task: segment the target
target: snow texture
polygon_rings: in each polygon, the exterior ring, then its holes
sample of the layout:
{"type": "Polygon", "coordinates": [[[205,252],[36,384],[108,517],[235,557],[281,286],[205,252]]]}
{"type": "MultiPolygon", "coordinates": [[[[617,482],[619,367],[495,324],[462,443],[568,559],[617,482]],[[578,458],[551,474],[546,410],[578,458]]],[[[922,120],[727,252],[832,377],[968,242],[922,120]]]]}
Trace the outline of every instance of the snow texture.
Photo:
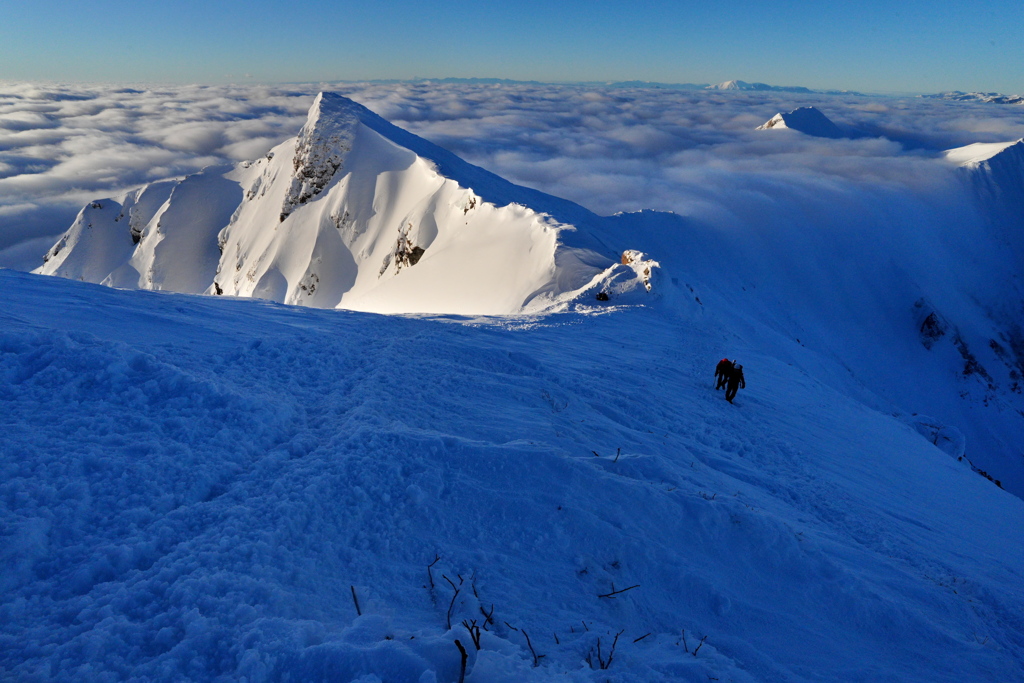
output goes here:
{"type": "Polygon", "coordinates": [[[458,681],[458,639],[469,652],[466,681],[818,681],[822,680],[1009,681],[1024,677],[1023,503],[957,461],[934,437],[814,378],[817,355],[759,325],[738,326],[712,304],[594,309],[523,319],[410,318],[282,306],[267,302],[113,289],[1,270],[0,286],[8,296],[0,339],[0,526],[3,530],[0,614],[0,670],[5,680],[116,681],[458,681]],[[710,371],[725,347],[743,360],[749,385],[731,406],[713,388],[710,371]]]}

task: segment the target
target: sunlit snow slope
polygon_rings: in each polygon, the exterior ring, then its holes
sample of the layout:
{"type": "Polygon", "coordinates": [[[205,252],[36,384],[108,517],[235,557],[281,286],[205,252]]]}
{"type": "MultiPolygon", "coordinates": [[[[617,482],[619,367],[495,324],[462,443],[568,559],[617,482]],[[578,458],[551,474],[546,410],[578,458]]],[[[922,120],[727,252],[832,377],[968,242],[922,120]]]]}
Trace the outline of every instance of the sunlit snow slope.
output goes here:
{"type": "Polygon", "coordinates": [[[899,418],[874,410],[815,378],[817,355],[757,325],[741,330],[678,287],[676,314],[657,306],[559,314],[536,320],[431,320],[290,307],[257,301],[124,291],[0,270],[5,306],[0,313],[0,672],[4,680],[325,681],[452,683],[460,678],[456,638],[468,649],[467,681],[949,681],[1011,681],[1024,679],[1024,503],[952,458],[899,418]],[[712,367],[727,347],[746,365],[748,386],[731,406],[712,388],[712,367]]]}
{"type": "Polygon", "coordinates": [[[604,220],[575,204],[514,185],[388,123],[360,105],[335,93],[319,94],[299,135],[275,147],[265,158],[231,167],[212,167],[176,182],[155,183],[116,198],[98,200],[85,207],[36,272],[123,287],[254,297],[292,304],[386,312],[509,313],[547,308],[572,298],[587,289],[607,288],[609,281],[635,277],[620,265],[620,255],[627,247],[602,238],[604,220]]]}

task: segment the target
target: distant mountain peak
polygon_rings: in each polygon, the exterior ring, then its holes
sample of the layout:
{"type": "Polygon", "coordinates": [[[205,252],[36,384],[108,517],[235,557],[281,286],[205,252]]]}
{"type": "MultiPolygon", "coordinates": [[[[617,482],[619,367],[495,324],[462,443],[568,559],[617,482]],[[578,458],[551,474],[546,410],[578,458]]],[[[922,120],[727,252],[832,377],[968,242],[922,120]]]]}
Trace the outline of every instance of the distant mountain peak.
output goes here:
{"type": "Polygon", "coordinates": [[[796,86],[776,86],[758,82],[750,83],[740,80],[729,80],[718,84],[706,86],[706,89],[713,90],[746,91],[764,91],[787,92],[812,93],[812,91],[806,87],[796,86]]]}
{"type": "Polygon", "coordinates": [[[837,138],[843,137],[842,131],[826,116],[814,107],[800,107],[788,113],[779,113],[763,124],[755,130],[785,129],[791,129],[814,137],[837,138]]]}
{"type": "Polygon", "coordinates": [[[972,92],[950,91],[936,94],[922,95],[923,98],[936,99],[941,99],[951,101],[1004,104],[1024,104],[1024,96],[1018,95],[1005,95],[1000,93],[990,92],[985,93],[981,92],[972,92]]]}

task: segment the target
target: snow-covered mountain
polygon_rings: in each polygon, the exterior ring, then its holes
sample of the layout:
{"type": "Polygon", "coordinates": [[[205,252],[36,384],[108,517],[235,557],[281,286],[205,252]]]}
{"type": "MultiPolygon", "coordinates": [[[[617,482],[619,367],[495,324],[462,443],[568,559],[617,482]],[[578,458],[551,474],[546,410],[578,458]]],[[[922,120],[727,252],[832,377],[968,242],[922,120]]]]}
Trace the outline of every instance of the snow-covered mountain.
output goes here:
{"type": "Polygon", "coordinates": [[[786,129],[792,129],[814,137],[837,138],[843,137],[843,133],[836,124],[814,107],[809,106],[798,108],[788,113],[779,113],[755,130],[786,129]]]}
{"type": "Polygon", "coordinates": [[[812,93],[810,89],[799,86],[776,86],[758,82],[750,83],[740,80],[729,80],[717,84],[706,86],[706,89],[715,90],[733,90],[756,91],[792,92],[797,93],[812,93]]]}
{"type": "Polygon", "coordinates": [[[36,272],[122,287],[253,297],[298,305],[393,312],[502,314],[545,309],[589,292],[646,283],[651,265],[638,257],[622,257],[629,244],[615,245],[607,233],[607,221],[572,203],[509,183],[395,126],[352,101],[332,92],[318,95],[298,136],[275,147],[265,158],[228,167],[213,167],[180,180],[154,183],[121,196],[90,202],[36,272]]]}
{"type": "Polygon", "coordinates": [[[951,91],[935,94],[921,96],[927,98],[955,101],[987,103],[1004,104],[1024,104],[1024,96],[1016,95],[1007,95],[992,92],[988,93],[972,92],[951,91]]]}
{"type": "Polygon", "coordinates": [[[54,680],[455,682],[524,681],[874,681],[953,683],[1024,680],[1024,333],[1023,142],[964,147],[918,163],[928,182],[905,186],[830,175],[811,186],[778,178],[723,198],[716,211],[683,215],[643,212],[599,218],[567,202],[508,184],[338,98],[323,95],[299,136],[258,162],[216,169],[91,203],[45,265],[72,278],[122,286],[273,298],[309,308],[243,298],[128,291],[0,269],[0,680],[54,680]],[[424,302],[473,301],[465,310],[545,310],[547,315],[503,317],[382,316],[313,306],[429,311],[424,302]],[[724,354],[745,365],[746,385],[732,406],[713,387],[712,368],[724,354]],[[650,293],[651,264],[639,249],[661,261],[650,293]]]}

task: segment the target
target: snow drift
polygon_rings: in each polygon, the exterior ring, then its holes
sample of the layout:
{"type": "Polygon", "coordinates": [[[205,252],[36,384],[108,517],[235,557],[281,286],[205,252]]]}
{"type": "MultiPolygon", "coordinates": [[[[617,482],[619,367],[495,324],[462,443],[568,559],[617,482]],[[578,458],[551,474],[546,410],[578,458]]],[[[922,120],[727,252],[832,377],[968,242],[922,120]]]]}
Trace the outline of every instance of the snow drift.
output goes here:
{"type": "Polygon", "coordinates": [[[261,298],[290,304],[377,311],[500,314],[539,310],[563,303],[613,280],[623,283],[622,250],[601,237],[606,221],[575,204],[513,184],[461,160],[445,150],[396,127],[351,100],[330,92],[319,94],[299,135],[275,147],[265,158],[228,167],[212,167],[178,181],[155,183],[118,197],[90,202],[36,271],[113,286],[261,298]]]}

